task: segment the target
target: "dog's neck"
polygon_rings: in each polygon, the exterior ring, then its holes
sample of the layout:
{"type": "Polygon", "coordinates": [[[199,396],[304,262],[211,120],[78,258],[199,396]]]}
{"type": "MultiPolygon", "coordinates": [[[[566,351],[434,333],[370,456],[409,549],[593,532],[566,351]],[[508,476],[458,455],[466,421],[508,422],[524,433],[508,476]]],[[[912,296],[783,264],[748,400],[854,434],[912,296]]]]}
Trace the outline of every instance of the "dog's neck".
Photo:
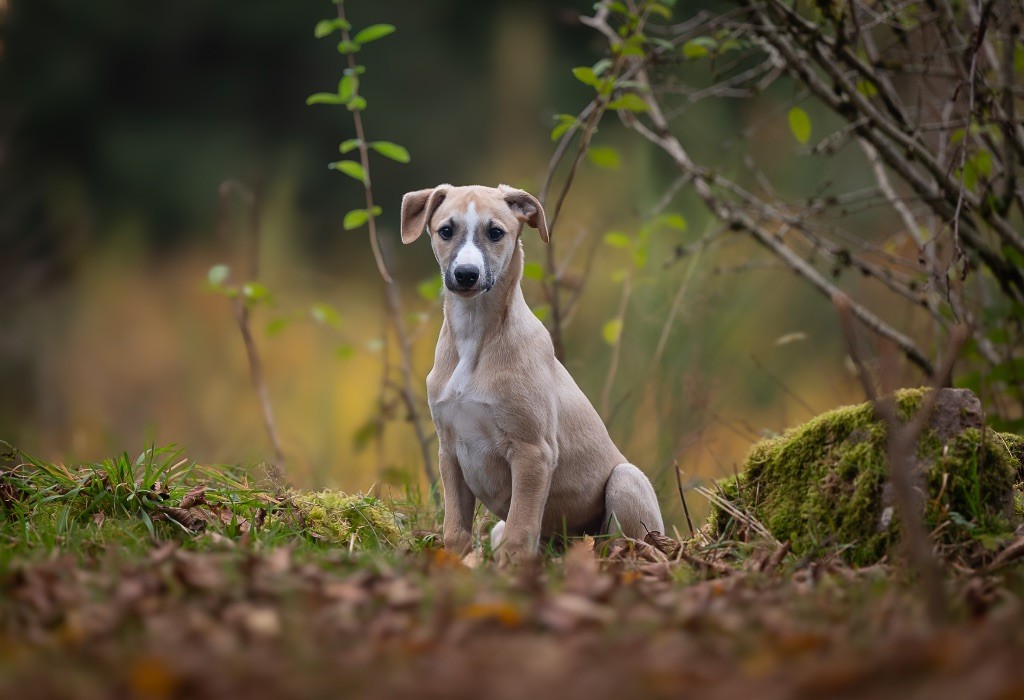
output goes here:
{"type": "Polygon", "coordinates": [[[468,360],[475,366],[481,348],[491,339],[506,332],[509,318],[514,314],[529,310],[522,293],[521,284],[523,265],[523,249],[520,241],[516,245],[507,268],[498,278],[491,290],[471,298],[465,298],[449,292],[444,295],[444,307],[445,319],[453,335],[460,360],[468,360]]]}

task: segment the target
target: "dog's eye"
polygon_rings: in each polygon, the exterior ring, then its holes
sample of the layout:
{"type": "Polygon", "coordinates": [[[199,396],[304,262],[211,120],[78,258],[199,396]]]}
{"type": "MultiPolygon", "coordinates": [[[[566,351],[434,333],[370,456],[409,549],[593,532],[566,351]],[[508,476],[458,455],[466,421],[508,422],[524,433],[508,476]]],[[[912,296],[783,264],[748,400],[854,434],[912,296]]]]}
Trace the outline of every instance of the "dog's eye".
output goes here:
{"type": "Polygon", "coordinates": [[[497,227],[493,227],[488,231],[488,235],[489,239],[493,242],[497,242],[505,235],[505,231],[497,227]]]}
{"type": "Polygon", "coordinates": [[[438,229],[438,235],[444,240],[450,240],[453,236],[454,232],[452,227],[449,225],[444,225],[438,229]]]}

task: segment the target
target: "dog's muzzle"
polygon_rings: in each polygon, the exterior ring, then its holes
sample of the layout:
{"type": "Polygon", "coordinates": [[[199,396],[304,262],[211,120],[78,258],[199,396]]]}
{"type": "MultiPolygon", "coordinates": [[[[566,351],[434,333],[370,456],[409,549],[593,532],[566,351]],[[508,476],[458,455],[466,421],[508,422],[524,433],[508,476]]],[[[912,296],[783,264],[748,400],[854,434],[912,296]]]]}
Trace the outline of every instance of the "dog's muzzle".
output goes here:
{"type": "Polygon", "coordinates": [[[450,270],[445,279],[446,287],[451,291],[462,294],[466,294],[489,291],[491,285],[483,276],[481,269],[477,265],[467,264],[461,264],[450,270]]]}

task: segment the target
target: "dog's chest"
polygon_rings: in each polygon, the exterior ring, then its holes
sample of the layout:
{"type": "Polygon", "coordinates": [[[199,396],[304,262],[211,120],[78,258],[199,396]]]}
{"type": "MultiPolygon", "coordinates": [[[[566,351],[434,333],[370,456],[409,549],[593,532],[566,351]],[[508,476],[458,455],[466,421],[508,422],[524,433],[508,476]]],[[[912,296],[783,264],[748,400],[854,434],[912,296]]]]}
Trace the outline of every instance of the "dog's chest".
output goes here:
{"type": "Polygon", "coordinates": [[[477,497],[492,509],[508,498],[504,486],[509,480],[508,467],[505,457],[506,437],[499,428],[493,394],[482,387],[473,367],[473,355],[462,354],[460,361],[443,387],[430,401],[432,414],[438,430],[446,435],[457,458],[467,484],[477,497]]]}
{"type": "MultiPolygon", "coordinates": [[[[435,397],[431,397],[431,406],[434,419],[440,428],[454,437],[461,462],[464,456],[470,457],[477,462],[483,452],[493,452],[501,437],[495,421],[493,401],[474,381],[474,373],[469,356],[464,355],[441,391],[435,397]]],[[[469,465],[463,463],[464,468],[469,465]]]]}

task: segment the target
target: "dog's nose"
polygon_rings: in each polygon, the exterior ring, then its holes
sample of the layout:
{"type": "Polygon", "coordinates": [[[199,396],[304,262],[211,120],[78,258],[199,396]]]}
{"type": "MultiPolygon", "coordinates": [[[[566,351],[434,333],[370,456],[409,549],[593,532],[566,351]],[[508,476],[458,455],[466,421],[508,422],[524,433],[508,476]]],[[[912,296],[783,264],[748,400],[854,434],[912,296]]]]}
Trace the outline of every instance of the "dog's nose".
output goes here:
{"type": "Polygon", "coordinates": [[[479,268],[474,265],[463,264],[456,267],[453,274],[456,281],[460,287],[469,288],[476,284],[479,277],[479,268]]]}

